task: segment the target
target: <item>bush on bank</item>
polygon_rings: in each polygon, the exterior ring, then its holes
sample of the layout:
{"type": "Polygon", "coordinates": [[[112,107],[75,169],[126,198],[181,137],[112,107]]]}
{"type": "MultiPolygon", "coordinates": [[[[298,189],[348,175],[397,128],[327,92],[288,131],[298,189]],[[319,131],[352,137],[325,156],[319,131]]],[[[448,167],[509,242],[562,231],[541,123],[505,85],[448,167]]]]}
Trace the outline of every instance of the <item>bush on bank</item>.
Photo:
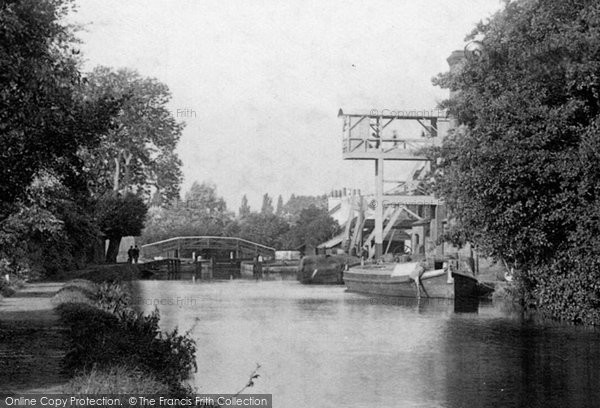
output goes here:
{"type": "Polygon", "coordinates": [[[98,294],[97,295],[98,290],[97,285],[91,282],[83,280],[75,280],[65,284],[54,296],[52,300],[53,304],[57,305],[65,303],[85,303],[91,305],[97,304],[98,294]]]}
{"type": "Polygon", "coordinates": [[[3,278],[5,277],[0,277],[0,297],[9,297],[13,295],[16,291],[24,286],[24,281],[20,279],[12,277],[9,283],[3,278]]]}
{"type": "Polygon", "coordinates": [[[176,329],[165,334],[159,330],[159,315],[157,310],[147,316],[128,307],[130,296],[126,287],[116,283],[95,285],[91,282],[79,281],[69,283],[55,295],[54,301],[62,322],[68,329],[70,344],[69,350],[65,357],[65,368],[72,375],[83,372],[83,376],[89,381],[102,378],[95,386],[102,387],[101,382],[118,375],[132,376],[114,368],[118,366],[147,373],[152,381],[158,381],[172,392],[178,393],[187,392],[183,382],[196,367],[195,357],[196,345],[188,333],[180,334],[176,329]]]}
{"type": "Polygon", "coordinates": [[[572,322],[577,324],[594,325],[600,325],[600,258],[591,254],[574,254],[581,250],[573,249],[556,255],[551,264],[536,267],[527,275],[527,281],[534,282],[532,291],[537,309],[546,316],[554,319],[572,322]]]}

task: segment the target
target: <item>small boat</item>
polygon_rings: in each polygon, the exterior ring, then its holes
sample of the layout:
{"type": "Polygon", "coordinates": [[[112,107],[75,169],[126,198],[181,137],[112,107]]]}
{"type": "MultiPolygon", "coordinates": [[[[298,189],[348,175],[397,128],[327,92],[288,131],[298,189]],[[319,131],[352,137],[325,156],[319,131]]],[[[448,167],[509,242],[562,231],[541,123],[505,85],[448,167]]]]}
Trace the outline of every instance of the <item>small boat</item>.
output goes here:
{"type": "Polygon", "coordinates": [[[336,255],[315,255],[305,256],[300,262],[297,272],[297,280],[304,284],[343,284],[343,274],[345,269],[360,263],[357,257],[342,254],[336,255]]]}
{"type": "Polygon", "coordinates": [[[393,264],[377,264],[358,266],[352,268],[344,272],[343,279],[349,291],[377,295],[420,298],[444,298],[451,299],[457,297],[484,297],[490,294],[494,289],[480,283],[473,274],[469,272],[453,270],[447,265],[442,269],[426,270],[422,262],[408,262],[393,264]]]}

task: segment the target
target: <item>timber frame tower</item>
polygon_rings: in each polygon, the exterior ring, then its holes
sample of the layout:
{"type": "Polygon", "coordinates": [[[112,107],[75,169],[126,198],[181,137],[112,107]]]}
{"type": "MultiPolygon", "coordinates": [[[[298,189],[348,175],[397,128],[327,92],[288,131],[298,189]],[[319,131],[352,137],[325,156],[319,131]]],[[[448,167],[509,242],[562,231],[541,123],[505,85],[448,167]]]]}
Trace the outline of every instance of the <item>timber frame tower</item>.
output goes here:
{"type": "MultiPolygon", "coordinates": [[[[396,218],[390,215],[390,206],[411,213],[407,206],[423,205],[435,208],[435,215],[432,221],[433,236],[435,240],[441,233],[443,216],[439,210],[443,204],[431,194],[423,194],[414,188],[409,188],[400,193],[395,189],[391,194],[384,191],[384,184],[389,182],[398,185],[404,183],[400,180],[384,180],[384,169],[386,161],[397,161],[412,162],[426,175],[430,169],[430,164],[420,151],[424,148],[441,144],[440,124],[451,122],[443,111],[432,110],[428,111],[403,111],[397,112],[372,110],[368,112],[338,110],[338,114],[343,120],[343,160],[370,160],[374,162],[375,184],[375,198],[372,202],[372,208],[375,212],[374,245],[374,257],[379,260],[383,254],[383,246],[385,235],[392,228],[396,218]],[[408,121],[422,126],[420,137],[410,136],[399,136],[396,130],[390,129],[408,121]],[[388,226],[384,227],[384,223],[389,215],[388,226]]],[[[413,180],[417,177],[414,171],[407,175],[409,180],[413,180]]]]}

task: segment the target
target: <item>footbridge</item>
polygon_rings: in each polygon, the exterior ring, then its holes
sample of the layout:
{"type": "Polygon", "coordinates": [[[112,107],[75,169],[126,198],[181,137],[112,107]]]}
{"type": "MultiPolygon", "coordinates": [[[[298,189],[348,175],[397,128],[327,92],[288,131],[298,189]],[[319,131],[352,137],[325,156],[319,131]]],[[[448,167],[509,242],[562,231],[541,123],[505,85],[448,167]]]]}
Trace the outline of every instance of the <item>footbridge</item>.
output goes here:
{"type": "Polygon", "coordinates": [[[275,248],[273,248],[240,238],[234,237],[204,236],[188,236],[184,237],[176,237],[144,245],[141,248],[143,258],[148,259],[153,259],[158,257],[169,258],[191,258],[201,256],[206,259],[213,258],[243,260],[249,260],[260,254],[264,259],[272,259],[275,255],[275,248]]]}

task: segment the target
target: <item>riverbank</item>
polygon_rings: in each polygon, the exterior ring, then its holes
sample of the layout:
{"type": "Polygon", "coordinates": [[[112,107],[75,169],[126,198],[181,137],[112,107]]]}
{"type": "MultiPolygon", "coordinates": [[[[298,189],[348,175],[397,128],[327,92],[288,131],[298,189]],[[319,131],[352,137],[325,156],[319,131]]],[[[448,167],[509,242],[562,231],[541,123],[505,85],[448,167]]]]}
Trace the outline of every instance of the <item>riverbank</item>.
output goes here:
{"type": "MultiPolygon", "coordinates": [[[[195,343],[187,333],[179,334],[177,330],[162,332],[158,325],[160,317],[156,311],[146,315],[130,308],[131,291],[129,282],[119,280],[124,276],[117,270],[109,268],[100,273],[85,270],[71,274],[77,276],[92,276],[99,281],[106,279],[112,281],[98,283],[80,279],[63,282],[29,283],[9,298],[0,298],[0,392],[9,393],[44,392],[69,393],[154,393],[182,395],[192,391],[183,383],[195,366],[195,343]]],[[[134,272],[138,269],[127,265],[128,272],[134,272]]]]}
{"type": "Polygon", "coordinates": [[[11,284],[2,284],[3,293],[10,296],[0,296],[0,392],[60,392],[71,377],[64,371],[63,362],[69,346],[68,328],[62,323],[59,315],[55,309],[54,297],[68,280],[81,277],[94,279],[98,281],[135,279],[139,275],[138,268],[133,265],[96,265],[82,270],[65,272],[55,278],[56,282],[41,282],[25,283],[16,279],[11,279],[11,284]]]}
{"type": "Polygon", "coordinates": [[[178,395],[184,396],[192,392],[184,383],[189,374],[196,369],[195,343],[188,333],[180,334],[177,329],[167,332],[161,331],[159,327],[160,317],[157,310],[147,314],[133,310],[131,303],[131,290],[129,282],[109,282],[98,283],[79,279],[66,283],[56,294],[53,299],[62,324],[68,328],[69,350],[64,359],[64,370],[75,378],[62,389],[68,393],[144,393],[178,395]]]}

